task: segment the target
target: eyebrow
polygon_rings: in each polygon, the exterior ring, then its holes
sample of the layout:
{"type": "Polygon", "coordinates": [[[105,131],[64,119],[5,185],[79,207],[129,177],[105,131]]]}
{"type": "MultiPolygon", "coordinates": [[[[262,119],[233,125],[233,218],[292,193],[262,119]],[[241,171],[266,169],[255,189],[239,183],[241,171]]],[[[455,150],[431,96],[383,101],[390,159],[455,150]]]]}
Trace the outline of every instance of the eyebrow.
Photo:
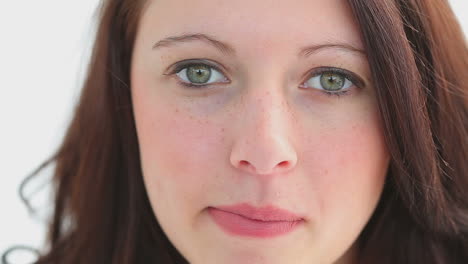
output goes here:
{"type": "MultiPolygon", "coordinates": [[[[171,36],[163,39],[154,44],[152,50],[157,49],[163,47],[169,47],[174,45],[178,43],[183,43],[195,41],[201,41],[209,44],[214,47],[222,53],[229,56],[234,56],[236,53],[235,49],[230,45],[221,41],[216,39],[215,37],[200,33],[195,33],[193,34],[184,34],[176,36],[171,36]]],[[[365,51],[347,43],[340,43],[326,42],[328,43],[316,44],[307,46],[300,49],[298,53],[298,57],[306,57],[319,51],[325,49],[340,49],[347,52],[355,53],[366,56],[366,52],[365,51]]]]}

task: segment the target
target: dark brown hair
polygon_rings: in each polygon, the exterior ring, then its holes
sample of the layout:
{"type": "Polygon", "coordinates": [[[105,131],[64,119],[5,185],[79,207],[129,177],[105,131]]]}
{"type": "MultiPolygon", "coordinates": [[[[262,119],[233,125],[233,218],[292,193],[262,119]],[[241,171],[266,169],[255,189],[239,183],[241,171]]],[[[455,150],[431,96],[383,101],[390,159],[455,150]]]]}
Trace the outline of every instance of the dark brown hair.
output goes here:
{"type": "MultiPolygon", "coordinates": [[[[468,263],[468,73],[468,54],[465,38],[446,0],[348,0],[361,28],[384,128],[384,135],[391,157],[390,165],[381,199],[375,212],[358,238],[361,264],[411,263],[446,264],[468,263]]],[[[86,81],[81,96],[65,138],[57,152],[26,180],[37,174],[44,167],[52,163],[56,165],[53,178],[55,206],[48,233],[48,247],[38,260],[37,264],[108,263],[118,264],[143,263],[187,263],[165,236],[153,214],[143,182],[130,90],[130,64],[138,22],[147,2],[143,0],[104,0],[100,9],[98,30],[86,81]]]]}

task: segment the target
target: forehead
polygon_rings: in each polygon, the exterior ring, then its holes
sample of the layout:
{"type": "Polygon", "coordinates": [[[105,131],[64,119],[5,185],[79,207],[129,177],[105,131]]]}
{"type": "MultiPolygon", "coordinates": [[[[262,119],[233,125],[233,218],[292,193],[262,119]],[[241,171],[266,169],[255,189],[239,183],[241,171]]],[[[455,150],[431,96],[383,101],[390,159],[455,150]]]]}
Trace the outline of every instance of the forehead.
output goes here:
{"type": "Polygon", "coordinates": [[[269,54],[269,52],[276,52],[280,49],[286,52],[297,52],[297,48],[312,44],[318,44],[329,42],[347,43],[359,49],[363,48],[359,30],[350,8],[346,0],[201,0],[150,0],[141,18],[140,25],[140,36],[154,42],[166,37],[186,33],[207,33],[231,44],[238,51],[253,54],[269,54]]]}

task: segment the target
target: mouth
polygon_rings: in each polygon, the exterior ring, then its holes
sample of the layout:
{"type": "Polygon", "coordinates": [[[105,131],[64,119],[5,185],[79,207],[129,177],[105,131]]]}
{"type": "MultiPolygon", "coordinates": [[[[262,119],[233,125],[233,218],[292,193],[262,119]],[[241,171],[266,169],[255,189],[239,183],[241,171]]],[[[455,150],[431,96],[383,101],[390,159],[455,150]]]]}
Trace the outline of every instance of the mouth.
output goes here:
{"type": "Polygon", "coordinates": [[[254,207],[248,204],[244,203],[243,204],[239,204],[227,206],[209,207],[208,212],[216,224],[227,233],[231,235],[256,237],[263,238],[273,237],[287,234],[295,229],[305,222],[304,218],[286,210],[274,206],[270,206],[259,208],[254,207]]]}

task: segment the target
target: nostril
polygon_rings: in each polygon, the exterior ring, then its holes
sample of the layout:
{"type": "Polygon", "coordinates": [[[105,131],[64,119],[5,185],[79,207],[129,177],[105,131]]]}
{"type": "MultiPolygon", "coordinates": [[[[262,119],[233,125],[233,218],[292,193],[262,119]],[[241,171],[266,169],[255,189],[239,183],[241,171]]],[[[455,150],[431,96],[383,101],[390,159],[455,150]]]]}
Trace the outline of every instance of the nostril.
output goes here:
{"type": "Polygon", "coordinates": [[[288,167],[289,166],[289,162],[287,161],[283,161],[279,163],[278,166],[278,167],[285,168],[283,167],[288,167]]]}
{"type": "Polygon", "coordinates": [[[245,160],[241,160],[239,163],[239,166],[242,167],[247,168],[251,167],[251,166],[249,162],[245,160]]]}
{"type": "Polygon", "coordinates": [[[240,165],[244,166],[248,166],[249,164],[250,163],[244,160],[241,160],[240,163],[240,165]]]}
{"type": "Polygon", "coordinates": [[[250,171],[254,172],[256,171],[255,167],[251,165],[251,163],[245,160],[241,160],[239,163],[239,167],[242,168],[246,169],[250,171]]]}
{"type": "MultiPolygon", "coordinates": [[[[249,162],[245,160],[240,160],[239,163],[239,167],[242,168],[249,170],[250,170],[255,173],[259,173],[255,167],[249,162]]],[[[282,170],[288,169],[291,165],[292,163],[289,161],[286,160],[279,163],[275,166],[277,168],[272,168],[273,171],[282,170]]]]}

